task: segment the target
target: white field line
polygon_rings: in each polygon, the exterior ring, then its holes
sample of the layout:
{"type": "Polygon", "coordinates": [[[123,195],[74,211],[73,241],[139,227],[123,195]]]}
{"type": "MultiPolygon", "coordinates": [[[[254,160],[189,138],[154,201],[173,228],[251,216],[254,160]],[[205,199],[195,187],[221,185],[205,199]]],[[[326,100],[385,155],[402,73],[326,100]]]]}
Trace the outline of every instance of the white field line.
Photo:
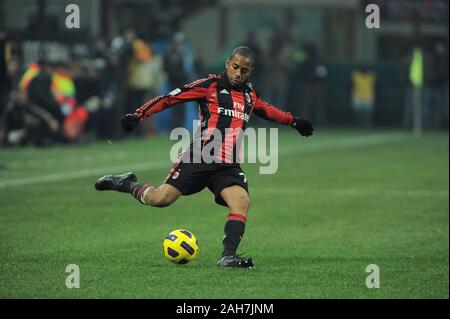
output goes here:
{"type": "MultiPolygon", "coordinates": [[[[105,174],[116,174],[124,171],[137,170],[153,170],[167,168],[169,171],[171,164],[169,161],[158,161],[160,162],[138,163],[109,167],[88,169],[30,177],[0,181],[0,189],[8,187],[28,185],[75,179],[88,177],[98,175],[99,177],[105,174]]],[[[348,138],[344,139],[313,144],[304,144],[297,147],[281,148],[279,151],[279,155],[283,156],[295,154],[303,154],[314,153],[328,150],[354,148],[401,141],[412,138],[408,135],[403,133],[385,133],[365,136],[348,138]]]]}
{"type": "Polygon", "coordinates": [[[284,156],[288,155],[297,154],[301,154],[314,153],[326,150],[343,149],[363,147],[382,144],[397,142],[412,138],[409,134],[401,133],[385,133],[383,134],[377,134],[355,137],[348,138],[339,140],[330,141],[319,143],[305,144],[293,147],[281,148],[279,150],[279,154],[284,156]]]}
{"type": "Polygon", "coordinates": [[[29,159],[25,160],[19,160],[7,161],[7,167],[12,168],[37,168],[57,166],[65,165],[88,164],[98,161],[103,160],[105,161],[110,160],[121,160],[129,158],[130,154],[124,151],[118,151],[114,152],[106,152],[102,154],[75,156],[73,154],[69,154],[65,157],[61,158],[47,158],[44,160],[29,159]]]}
{"type": "Polygon", "coordinates": [[[391,196],[406,197],[449,197],[449,190],[386,190],[364,189],[322,189],[318,190],[298,188],[261,188],[261,187],[251,192],[255,193],[268,194],[276,194],[279,196],[289,195],[294,196],[309,194],[334,195],[335,196],[391,196]]]}
{"type": "Polygon", "coordinates": [[[9,181],[4,181],[0,182],[0,188],[37,184],[81,178],[98,175],[100,177],[106,174],[116,174],[134,170],[152,170],[157,169],[170,168],[170,163],[159,161],[161,162],[145,163],[137,163],[110,167],[81,170],[64,173],[58,173],[25,178],[17,179],[13,179],[9,181]]]}

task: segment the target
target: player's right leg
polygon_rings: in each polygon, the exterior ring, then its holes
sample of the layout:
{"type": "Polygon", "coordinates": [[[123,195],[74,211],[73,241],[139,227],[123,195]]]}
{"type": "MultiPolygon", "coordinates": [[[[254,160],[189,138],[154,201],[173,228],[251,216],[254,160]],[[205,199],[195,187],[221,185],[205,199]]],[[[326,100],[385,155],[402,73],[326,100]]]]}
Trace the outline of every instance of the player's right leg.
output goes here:
{"type": "Polygon", "coordinates": [[[177,200],[181,196],[181,192],[174,186],[167,184],[162,184],[159,188],[152,184],[141,183],[137,183],[137,176],[131,172],[120,175],[106,175],[99,179],[95,184],[95,188],[100,191],[111,190],[122,192],[130,194],[143,204],[150,205],[156,207],[164,207],[168,206],[177,200]]]}
{"type": "Polygon", "coordinates": [[[142,196],[142,202],[149,205],[156,207],[164,207],[168,206],[177,200],[182,194],[177,188],[169,184],[163,184],[157,188],[151,188],[145,191],[142,196]]]}

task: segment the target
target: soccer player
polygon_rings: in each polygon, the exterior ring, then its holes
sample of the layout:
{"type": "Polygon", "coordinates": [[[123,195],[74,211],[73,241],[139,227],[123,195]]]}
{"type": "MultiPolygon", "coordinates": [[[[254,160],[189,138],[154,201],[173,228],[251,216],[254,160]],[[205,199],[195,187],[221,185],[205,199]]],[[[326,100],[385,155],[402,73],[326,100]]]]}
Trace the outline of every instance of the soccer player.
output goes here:
{"type": "Polygon", "coordinates": [[[187,151],[183,152],[173,166],[165,180],[160,186],[144,183],[138,183],[136,175],[129,173],[118,175],[107,175],[98,180],[95,185],[97,190],[112,190],[131,194],[142,204],[158,207],[166,207],[172,204],[182,195],[190,195],[201,191],[206,187],[215,194],[216,203],[228,207],[229,211],[224,228],[223,251],[217,266],[250,268],[254,265],[252,259],[237,255],[237,248],[244,234],[249,204],[249,200],[247,180],[239,164],[237,142],[239,136],[233,136],[233,128],[241,133],[246,129],[251,113],[268,120],[292,126],[303,136],[311,136],[313,131],[312,123],[306,119],[284,112],[262,100],[249,81],[255,61],[255,55],[251,49],[242,45],[234,49],[225,64],[226,68],[224,74],[208,76],[176,89],[166,95],[156,97],[138,108],[134,114],[127,114],[120,122],[125,131],[131,131],[145,119],[174,105],[190,101],[198,102],[199,108],[201,139],[192,143],[187,151]],[[193,161],[193,154],[197,149],[206,150],[210,143],[215,143],[211,153],[215,161],[193,161]],[[214,132],[220,132],[219,136],[214,132]]]}

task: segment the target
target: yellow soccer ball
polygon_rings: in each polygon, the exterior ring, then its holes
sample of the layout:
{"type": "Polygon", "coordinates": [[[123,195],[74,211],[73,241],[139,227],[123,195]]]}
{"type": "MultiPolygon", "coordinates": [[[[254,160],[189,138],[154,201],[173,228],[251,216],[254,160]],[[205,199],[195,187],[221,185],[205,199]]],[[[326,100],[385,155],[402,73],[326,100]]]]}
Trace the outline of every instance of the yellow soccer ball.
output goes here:
{"type": "Polygon", "coordinates": [[[191,232],[187,230],[182,229],[178,229],[169,233],[163,242],[163,248],[164,256],[170,261],[176,264],[185,264],[193,260],[196,256],[199,250],[197,239],[195,235],[191,232]]]}

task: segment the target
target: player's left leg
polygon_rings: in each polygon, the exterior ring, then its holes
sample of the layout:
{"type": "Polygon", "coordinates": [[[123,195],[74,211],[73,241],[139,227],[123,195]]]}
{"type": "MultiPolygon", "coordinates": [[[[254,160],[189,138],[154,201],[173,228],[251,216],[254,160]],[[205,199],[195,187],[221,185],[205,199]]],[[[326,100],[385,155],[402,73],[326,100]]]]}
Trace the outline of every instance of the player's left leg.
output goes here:
{"type": "Polygon", "coordinates": [[[242,186],[238,185],[233,185],[223,189],[220,193],[221,196],[227,205],[230,209],[230,213],[240,215],[244,218],[246,218],[246,215],[249,208],[249,197],[247,192],[242,186]]]}
{"type": "Polygon", "coordinates": [[[248,259],[237,256],[237,249],[244,234],[245,230],[247,212],[249,208],[249,197],[246,189],[239,185],[233,185],[223,189],[220,193],[222,198],[230,209],[224,229],[225,235],[223,241],[223,247],[222,257],[217,265],[222,266],[240,267],[249,268],[253,266],[252,258],[248,259]]]}

